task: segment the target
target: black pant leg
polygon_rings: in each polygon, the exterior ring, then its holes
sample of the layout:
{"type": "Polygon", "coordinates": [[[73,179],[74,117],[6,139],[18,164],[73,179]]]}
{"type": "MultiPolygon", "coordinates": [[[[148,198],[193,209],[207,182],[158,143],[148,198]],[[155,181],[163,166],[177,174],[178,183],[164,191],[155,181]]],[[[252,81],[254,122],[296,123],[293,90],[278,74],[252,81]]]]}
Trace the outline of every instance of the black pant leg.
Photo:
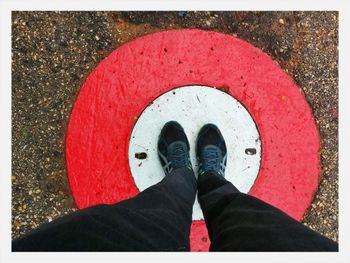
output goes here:
{"type": "Polygon", "coordinates": [[[190,228],[192,220],[192,209],[195,198],[197,183],[192,171],[185,168],[174,171],[167,176],[159,183],[150,187],[133,198],[118,203],[114,205],[99,205],[78,211],[62,218],[51,222],[12,242],[12,251],[186,251],[190,251],[189,238],[190,228]]]}
{"type": "Polygon", "coordinates": [[[254,197],[241,193],[229,182],[223,178],[214,174],[208,174],[198,179],[198,189],[199,199],[203,212],[211,241],[210,251],[215,251],[338,251],[338,244],[310,229],[292,218],[280,210],[254,197]]]}

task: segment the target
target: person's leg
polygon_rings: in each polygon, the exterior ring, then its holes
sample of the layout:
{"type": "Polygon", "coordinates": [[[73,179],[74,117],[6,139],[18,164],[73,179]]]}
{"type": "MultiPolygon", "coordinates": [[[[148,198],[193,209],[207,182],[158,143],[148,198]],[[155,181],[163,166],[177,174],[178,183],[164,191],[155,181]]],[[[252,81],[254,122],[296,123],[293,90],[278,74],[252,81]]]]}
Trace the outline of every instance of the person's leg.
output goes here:
{"type": "Polygon", "coordinates": [[[213,251],[338,251],[338,244],[333,241],[318,234],[292,218],[280,210],[254,197],[241,193],[229,182],[219,175],[208,173],[198,179],[198,187],[199,201],[203,211],[211,242],[210,250],[213,251]]]}
{"type": "Polygon", "coordinates": [[[166,166],[166,176],[161,182],[145,190],[133,198],[118,203],[114,205],[99,205],[82,210],[44,225],[21,238],[13,241],[12,246],[12,251],[189,251],[189,235],[192,218],[192,209],[197,188],[197,184],[189,160],[189,145],[184,142],[184,134],[178,126],[178,130],[174,133],[174,129],[170,129],[174,134],[168,138],[164,138],[167,134],[162,133],[159,148],[162,158],[162,164],[166,166]],[[182,138],[176,137],[180,134],[182,138]]]}
{"type": "Polygon", "coordinates": [[[205,125],[199,133],[197,143],[197,154],[199,161],[198,192],[199,201],[204,215],[211,242],[210,251],[337,251],[338,245],[334,242],[309,229],[284,213],[280,210],[256,198],[239,192],[240,191],[224,178],[227,152],[224,140],[220,132],[216,126],[212,125],[205,125]]]}
{"type": "Polygon", "coordinates": [[[14,241],[12,245],[13,251],[168,251],[189,251],[189,235],[193,205],[196,191],[196,180],[192,171],[183,168],[174,171],[168,175],[159,183],[145,190],[133,198],[120,202],[114,205],[99,205],[78,211],[62,218],[49,223],[14,241]]]}

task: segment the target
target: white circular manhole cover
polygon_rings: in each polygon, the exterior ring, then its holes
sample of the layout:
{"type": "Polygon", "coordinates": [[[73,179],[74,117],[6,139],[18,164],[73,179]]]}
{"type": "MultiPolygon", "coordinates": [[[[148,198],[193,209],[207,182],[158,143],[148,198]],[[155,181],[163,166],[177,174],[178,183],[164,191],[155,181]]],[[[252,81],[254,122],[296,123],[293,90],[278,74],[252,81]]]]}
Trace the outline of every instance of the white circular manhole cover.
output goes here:
{"type": "MultiPolygon", "coordinates": [[[[208,123],[212,123],[218,126],[226,142],[228,154],[225,178],[234,184],[242,193],[248,193],[254,182],[259,171],[261,156],[261,142],[255,123],[246,108],[239,103],[236,99],[229,95],[212,87],[202,86],[186,86],[174,89],[162,95],[153,101],[153,103],[146,108],[138,119],[133,129],[129,145],[129,150],[128,155],[131,172],[137,187],[141,191],[158,182],[164,178],[164,173],[158,157],[157,148],[158,137],[161,130],[165,123],[171,120],[177,121],[184,129],[189,141],[191,150],[190,152],[191,160],[195,173],[197,173],[198,166],[195,156],[195,144],[198,133],[202,126],[208,123]]],[[[197,197],[193,209],[193,220],[199,220],[204,218],[198,202],[197,197]]]]}

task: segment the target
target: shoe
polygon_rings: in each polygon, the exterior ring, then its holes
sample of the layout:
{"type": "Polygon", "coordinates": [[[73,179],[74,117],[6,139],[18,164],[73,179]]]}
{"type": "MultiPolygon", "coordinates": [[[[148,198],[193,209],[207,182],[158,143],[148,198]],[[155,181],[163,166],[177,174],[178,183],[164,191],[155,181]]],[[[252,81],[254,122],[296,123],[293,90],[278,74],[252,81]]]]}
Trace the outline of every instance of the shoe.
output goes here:
{"type": "Polygon", "coordinates": [[[223,137],[218,127],[213,124],[205,124],[201,129],[198,135],[197,140],[196,149],[196,153],[199,165],[198,176],[201,176],[208,172],[215,173],[219,175],[224,177],[225,170],[226,166],[227,156],[227,151],[225,142],[223,137]]]}
{"type": "Polygon", "coordinates": [[[165,173],[167,175],[176,169],[185,167],[193,171],[192,165],[190,159],[189,150],[190,148],[188,140],[183,128],[180,124],[174,121],[170,121],[165,124],[160,133],[158,143],[158,154],[165,173]]]}

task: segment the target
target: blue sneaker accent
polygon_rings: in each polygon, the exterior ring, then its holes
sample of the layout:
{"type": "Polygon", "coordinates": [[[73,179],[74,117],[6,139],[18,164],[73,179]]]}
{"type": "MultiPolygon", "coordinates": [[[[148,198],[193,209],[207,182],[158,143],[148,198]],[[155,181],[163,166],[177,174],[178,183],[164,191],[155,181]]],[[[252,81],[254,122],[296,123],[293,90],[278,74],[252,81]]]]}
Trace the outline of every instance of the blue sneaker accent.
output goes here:
{"type": "Polygon", "coordinates": [[[203,148],[202,153],[202,161],[199,162],[199,170],[197,174],[202,175],[206,172],[216,172],[220,175],[224,177],[224,176],[226,165],[227,154],[223,155],[222,150],[219,148],[213,145],[208,145],[203,148]]]}
{"type": "Polygon", "coordinates": [[[213,124],[208,124],[203,126],[199,133],[197,141],[196,150],[199,166],[198,175],[201,176],[208,172],[212,172],[224,177],[226,167],[227,159],[227,151],[225,142],[223,137],[219,129],[213,124]]]}
{"type": "Polygon", "coordinates": [[[165,173],[167,175],[176,169],[185,167],[193,171],[189,153],[189,143],[184,131],[180,124],[174,121],[170,121],[164,125],[159,137],[158,144],[158,154],[165,173]]]}

